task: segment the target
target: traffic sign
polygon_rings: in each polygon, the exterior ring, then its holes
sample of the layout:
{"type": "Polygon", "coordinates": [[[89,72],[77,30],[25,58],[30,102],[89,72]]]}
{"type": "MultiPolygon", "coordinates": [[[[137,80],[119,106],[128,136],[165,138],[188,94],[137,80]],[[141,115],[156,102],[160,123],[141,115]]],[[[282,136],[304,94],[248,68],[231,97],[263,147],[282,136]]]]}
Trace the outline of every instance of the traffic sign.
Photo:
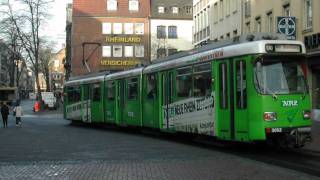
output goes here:
{"type": "Polygon", "coordinates": [[[278,33],[286,35],[287,39],[290,40],[296,40],[296,18],[294,17],[277,17],[277,31],[278,33]]]}

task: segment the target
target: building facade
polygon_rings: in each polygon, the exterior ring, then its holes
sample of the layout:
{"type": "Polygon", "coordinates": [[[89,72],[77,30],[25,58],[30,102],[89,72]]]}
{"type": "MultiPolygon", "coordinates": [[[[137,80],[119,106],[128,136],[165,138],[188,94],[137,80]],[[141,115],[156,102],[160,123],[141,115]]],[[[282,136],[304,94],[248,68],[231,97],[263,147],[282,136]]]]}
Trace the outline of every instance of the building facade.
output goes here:
{"type": "Polygon", "coordinates": [[[242,18],[242,11],[241,0],[193,0],[193,18],[194,22],[193,35],[193,45],[198,46],[205,45],[209,41],[217,41],[225,39],[229,39],[234,37],[240,35],[242,31],[242,26],[241,22],[242,18]]]}
{"type": "Polygon", "coordinates": [[[192,23],[193,25],[192,16],[192,0],[176,0],[173,2],[169,0],[151,0],[151,6],[150,27],[151,61],[156,59],[174,54],[180,51],[185,51],[193,48],[192,41],[192,23]]]}
{"type": "Polygon", "coordinates": [[[63,46],[57,53],[53,53],[49,62],[49,83],[50,91],[53,92],[62,92],[63,90],[64,83],[65,79],[65,68],[64,66],[66,58],[66,48],[63,46]]]}
{"type": "Polygon", "coordinates": [[[64,64],[65,70],[65,79],[68,80],[71,74],[72,69],[71,68],[72,58],[71,60],[72,55],[71,57],[72,46],[71,42],[72,35],[71,37],[72,29],[72,4],[67,4],[66,11],[66,59],[64,64]]]}
{"type": "Polygon", "coordinates": [[[150,14],[150,1],[146,0],[93,0],[89,1],[83,0],[73,0],[71,44],[72,43],[71,59],[72,76],[80,75],[107,70],[110,71],[118,71],[132,68],[140,64],[145,64],[149,63],[150,57],[149,46],[149,23],[148,18],[150,14]]]}
{"type": "Polygon", "coordinates": [[[8,47],[5,43],[0,40],[0,87],[3,86],[9,86],[10,82],[10,70],[12,69],[10,63],[9,64],[10,55],[8,47]]]}

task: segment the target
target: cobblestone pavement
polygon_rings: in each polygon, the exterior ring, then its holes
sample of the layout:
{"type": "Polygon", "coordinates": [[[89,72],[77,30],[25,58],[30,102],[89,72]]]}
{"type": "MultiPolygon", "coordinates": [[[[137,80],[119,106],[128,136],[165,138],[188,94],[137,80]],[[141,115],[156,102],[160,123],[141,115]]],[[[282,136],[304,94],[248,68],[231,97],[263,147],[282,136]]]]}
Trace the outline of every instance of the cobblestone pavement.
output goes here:
{"type": "Polygon", "coordinates": [[[295,171],[240,157],[226,153],[204,148],[172,141],[130,132],[119,131],[111,128],[101,129],[70,125],[68,121],[54,117],[54,112],[51,112],[52,117],[46,114],[31,116],[23,118],[23,123],[22,127],[15,127],[12,117],[9,122],[9,128],[6,129],[0,128],[0,179],[120,179],[147,179],[145,180],[154,179],[187,179],[270,179],[318,179],[316,177],[295,171]]]}

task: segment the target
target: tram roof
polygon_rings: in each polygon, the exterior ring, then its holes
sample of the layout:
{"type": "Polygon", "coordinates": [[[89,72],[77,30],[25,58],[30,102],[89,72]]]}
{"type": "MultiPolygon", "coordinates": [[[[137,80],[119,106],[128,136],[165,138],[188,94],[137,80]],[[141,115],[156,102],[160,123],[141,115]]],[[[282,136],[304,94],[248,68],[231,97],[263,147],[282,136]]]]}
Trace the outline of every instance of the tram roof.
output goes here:
{"type": "Polygon", "coordinates": [[[130,70],[114,73],[107,76],[106,75],[106,80],[112,80],[126,78],[135,76],[140,75],[141,75],[144,68],[143,67],[139,67],[141,68],[138,68],[130,70]]]}
{"type": "Polygon", "coordinates": [[[259,41],[255,41],[219,47],[217,49],[216,45],[208,45],[203,49],[197,50],[197,49],[182,53],[180,57],[178,53],[178,55],[166,58],[162,61],[158,61],[155,63],[148,66],[144,69],[144,73],[150,73],[158,71],[166,70],[179,67],[190,65],[203,62],[208,62],[213,60],[239,56],[253,54],[266,54],[266,44],[282,44],[286,45],[290,44],[295,45],[301,45],[302,49],[302,54],[306,53],[304,44],[300,41],[284,40],[261,40],[259,41]]]}
{"type": "Polygon", "coordinates": [[[101,76],[90,77],[81,79],[73,80],[69,81],[64,84],[67,86],[74,86],[82,84],[93,83],[95,83],[100,82],[104,80],[105,75],[99,75],[101,76]]]}

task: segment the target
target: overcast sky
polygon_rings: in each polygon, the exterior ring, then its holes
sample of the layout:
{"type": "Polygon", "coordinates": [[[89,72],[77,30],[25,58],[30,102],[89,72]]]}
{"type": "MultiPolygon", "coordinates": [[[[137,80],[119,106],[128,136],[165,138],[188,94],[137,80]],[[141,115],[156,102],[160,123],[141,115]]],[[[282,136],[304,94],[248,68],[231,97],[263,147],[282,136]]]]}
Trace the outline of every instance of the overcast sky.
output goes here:
{"type": "Polygon", "coordinates": [[[57,49],[60,49],[63,43],[65,43],[65,38],[66,34],[65,30],[66,22],[66,4],[72,2],[72,0],[55,0],[55,1],[52,5],[52,7],[49,12],[52,16],[48,21],[45,29],[44,34],[57,44],[57,49]]]}

